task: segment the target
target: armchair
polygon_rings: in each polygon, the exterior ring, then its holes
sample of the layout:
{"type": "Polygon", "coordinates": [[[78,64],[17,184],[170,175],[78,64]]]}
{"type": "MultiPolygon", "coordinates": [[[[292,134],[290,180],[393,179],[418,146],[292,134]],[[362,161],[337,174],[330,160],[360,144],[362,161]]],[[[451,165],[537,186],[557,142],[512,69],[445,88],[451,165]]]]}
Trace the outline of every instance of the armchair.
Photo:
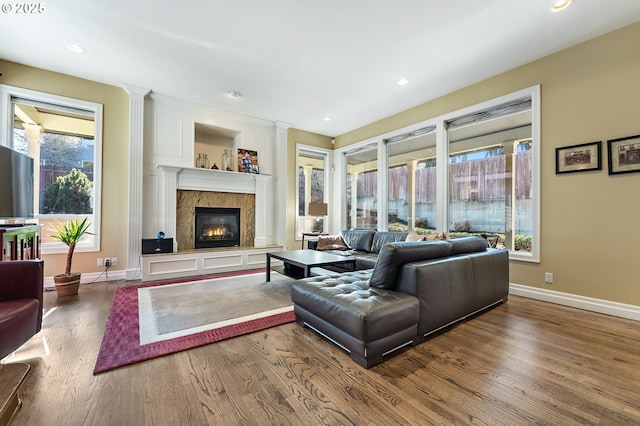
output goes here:
{"type": "Polygon", "coordinates": [[[43,312],[43,260],[27,260],[23,261],[0,261],[0,360],[14,351],[28,340],[41,329],[43,312]]]}
{"type": "MultiPolygon", "coordinates": [[[[41,329],[43,313],[43,260],[26,260],[24,261],[0,261],[0,361],[21,346],[41,329]]],[[[19,396],[20,388],[30,369],[30,365],[25,363],[0,364],[0,425],[5,425],[9,423],[14,414],[21,405],[19,396]]]]}

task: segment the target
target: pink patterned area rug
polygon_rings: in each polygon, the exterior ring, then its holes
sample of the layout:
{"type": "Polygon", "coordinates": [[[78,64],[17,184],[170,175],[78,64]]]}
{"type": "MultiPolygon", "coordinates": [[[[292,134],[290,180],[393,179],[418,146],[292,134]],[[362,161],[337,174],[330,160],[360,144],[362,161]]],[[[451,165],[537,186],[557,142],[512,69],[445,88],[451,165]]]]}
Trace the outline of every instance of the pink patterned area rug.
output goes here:
{"type": "MultiPolygon", "coordinates": [[[[110,313],[106,325],[103,339],[94,370],[94,375],[113,369],[207,344],[258,331],[294,321],[295,317],[291,309],[273,314],[266,313],[262,318],[259,312],[252,316],[257,318],[227,325],[228,321],[222,321],[220,327],[146,344],[140,344],[140,316],[139,289],[164,286],[163,289],[175,285],[196,283],[199,281],[210,280],[212,285],[221,284],[223,280],[229,281],[229,277],[238,277],[238,283],[249,280],[248,275],[264,272],[254,270],[204,277],[200,277],[116,288],[110,313]]],[[[260,283],[261,287],[272,283],[260,283]]]]}

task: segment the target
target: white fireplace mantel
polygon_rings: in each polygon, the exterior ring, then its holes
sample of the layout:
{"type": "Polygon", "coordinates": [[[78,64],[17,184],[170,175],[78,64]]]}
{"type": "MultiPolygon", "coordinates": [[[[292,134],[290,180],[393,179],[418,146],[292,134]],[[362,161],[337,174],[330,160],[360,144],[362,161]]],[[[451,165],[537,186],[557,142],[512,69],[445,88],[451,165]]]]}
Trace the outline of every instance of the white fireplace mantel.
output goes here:
{"type": "Polygon", "coordinates": [[[160,165],[160,201],[159,205],[161,210],[159,215],[160,225],[167,236],[173,237],[176,242],[176,196],[177,190],[187,190],[255,194],[255,232],[254,247],[264,247],[274,244],[273,197],[274,190],[272,177],[267,175],[250,174],[235,172],[195,168],[160,165]]]}

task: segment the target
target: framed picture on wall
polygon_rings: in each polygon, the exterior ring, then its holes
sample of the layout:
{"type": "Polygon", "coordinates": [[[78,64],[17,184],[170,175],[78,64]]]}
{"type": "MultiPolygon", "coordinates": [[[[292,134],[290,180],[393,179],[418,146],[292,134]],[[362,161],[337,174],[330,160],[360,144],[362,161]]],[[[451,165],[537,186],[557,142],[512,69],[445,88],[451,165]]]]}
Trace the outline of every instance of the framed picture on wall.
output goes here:
{"type": "Polygon", "coordinates": [[[556,174],[598,170],[602,170],[601,159],[601,141],[595,142],[556,148],[556,174]]]}
{"type": "Polygon", "coordinates": [[[636,135],[612,140],[608,140],[608,171],[609,175],[636,172],[640,172],[640,135],[636,135]]]}
{"type": "Polygon", "coordinates": [[[242,149],[238,149],[238,171],[244,173],[260,174],[259,173],[258,158],[257,151],[242,149]]]}

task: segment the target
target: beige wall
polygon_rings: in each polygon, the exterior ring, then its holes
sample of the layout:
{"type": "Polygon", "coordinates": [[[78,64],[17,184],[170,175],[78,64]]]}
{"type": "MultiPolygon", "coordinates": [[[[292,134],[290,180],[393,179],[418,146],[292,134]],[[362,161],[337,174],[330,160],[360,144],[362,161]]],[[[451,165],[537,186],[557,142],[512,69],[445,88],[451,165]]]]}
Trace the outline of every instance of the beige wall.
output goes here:
{"type": "Polygon", "coordinates": [[[640,24],[635,24],[489,79],[474,85],[337,137],[335,147],[342,147],[396,129],[538,84],[541,88],[541,263],[511,262],[510,281],[514,283],[640,306],[640,276],[638,272],[640,231],[640,173],[608,176],[606,140],[640,134],[640,24]],[[555,149],[559,147],[603,140],[603,171],[555,175],[555,149]],[[554,272],[554,284],[544,284],[544,272],[554,272]]]}
{"type": "MultiPolygon", "coordinates": [[[[0,84],[4,84],[103,104],[103,181],[102,206],[101,252],[79,253],[74,254],[73,270],[80,272],[98,272],[104,269],[96,266],[96,258],[101,257],[118,257],[118,265],[111,270],[126,269],[127,256],[126,247],[128,188],[128,139],[129,113],[128,96],[123,89],[48,71],[0,60],[0,71],[4,74],[0,78],[0,84]]],[[[64,272],[65,254],[43,255],[45,263],[45,277],[64,272]]]]}
{"type": "Polygon", "coordinates": [[[287,135],[288,146],[287,159],[287,180],[286,203],[287,208],[286,221],[286,243],[289,250],[300,249],[301,240],[295,240],[296,185],[296,178],[297,174],[296,167],[296,145],[300,144],[322,148],[331,150],[333,146],[330,137],[304,131],[296,129],[290,128],[287,135]]]}

